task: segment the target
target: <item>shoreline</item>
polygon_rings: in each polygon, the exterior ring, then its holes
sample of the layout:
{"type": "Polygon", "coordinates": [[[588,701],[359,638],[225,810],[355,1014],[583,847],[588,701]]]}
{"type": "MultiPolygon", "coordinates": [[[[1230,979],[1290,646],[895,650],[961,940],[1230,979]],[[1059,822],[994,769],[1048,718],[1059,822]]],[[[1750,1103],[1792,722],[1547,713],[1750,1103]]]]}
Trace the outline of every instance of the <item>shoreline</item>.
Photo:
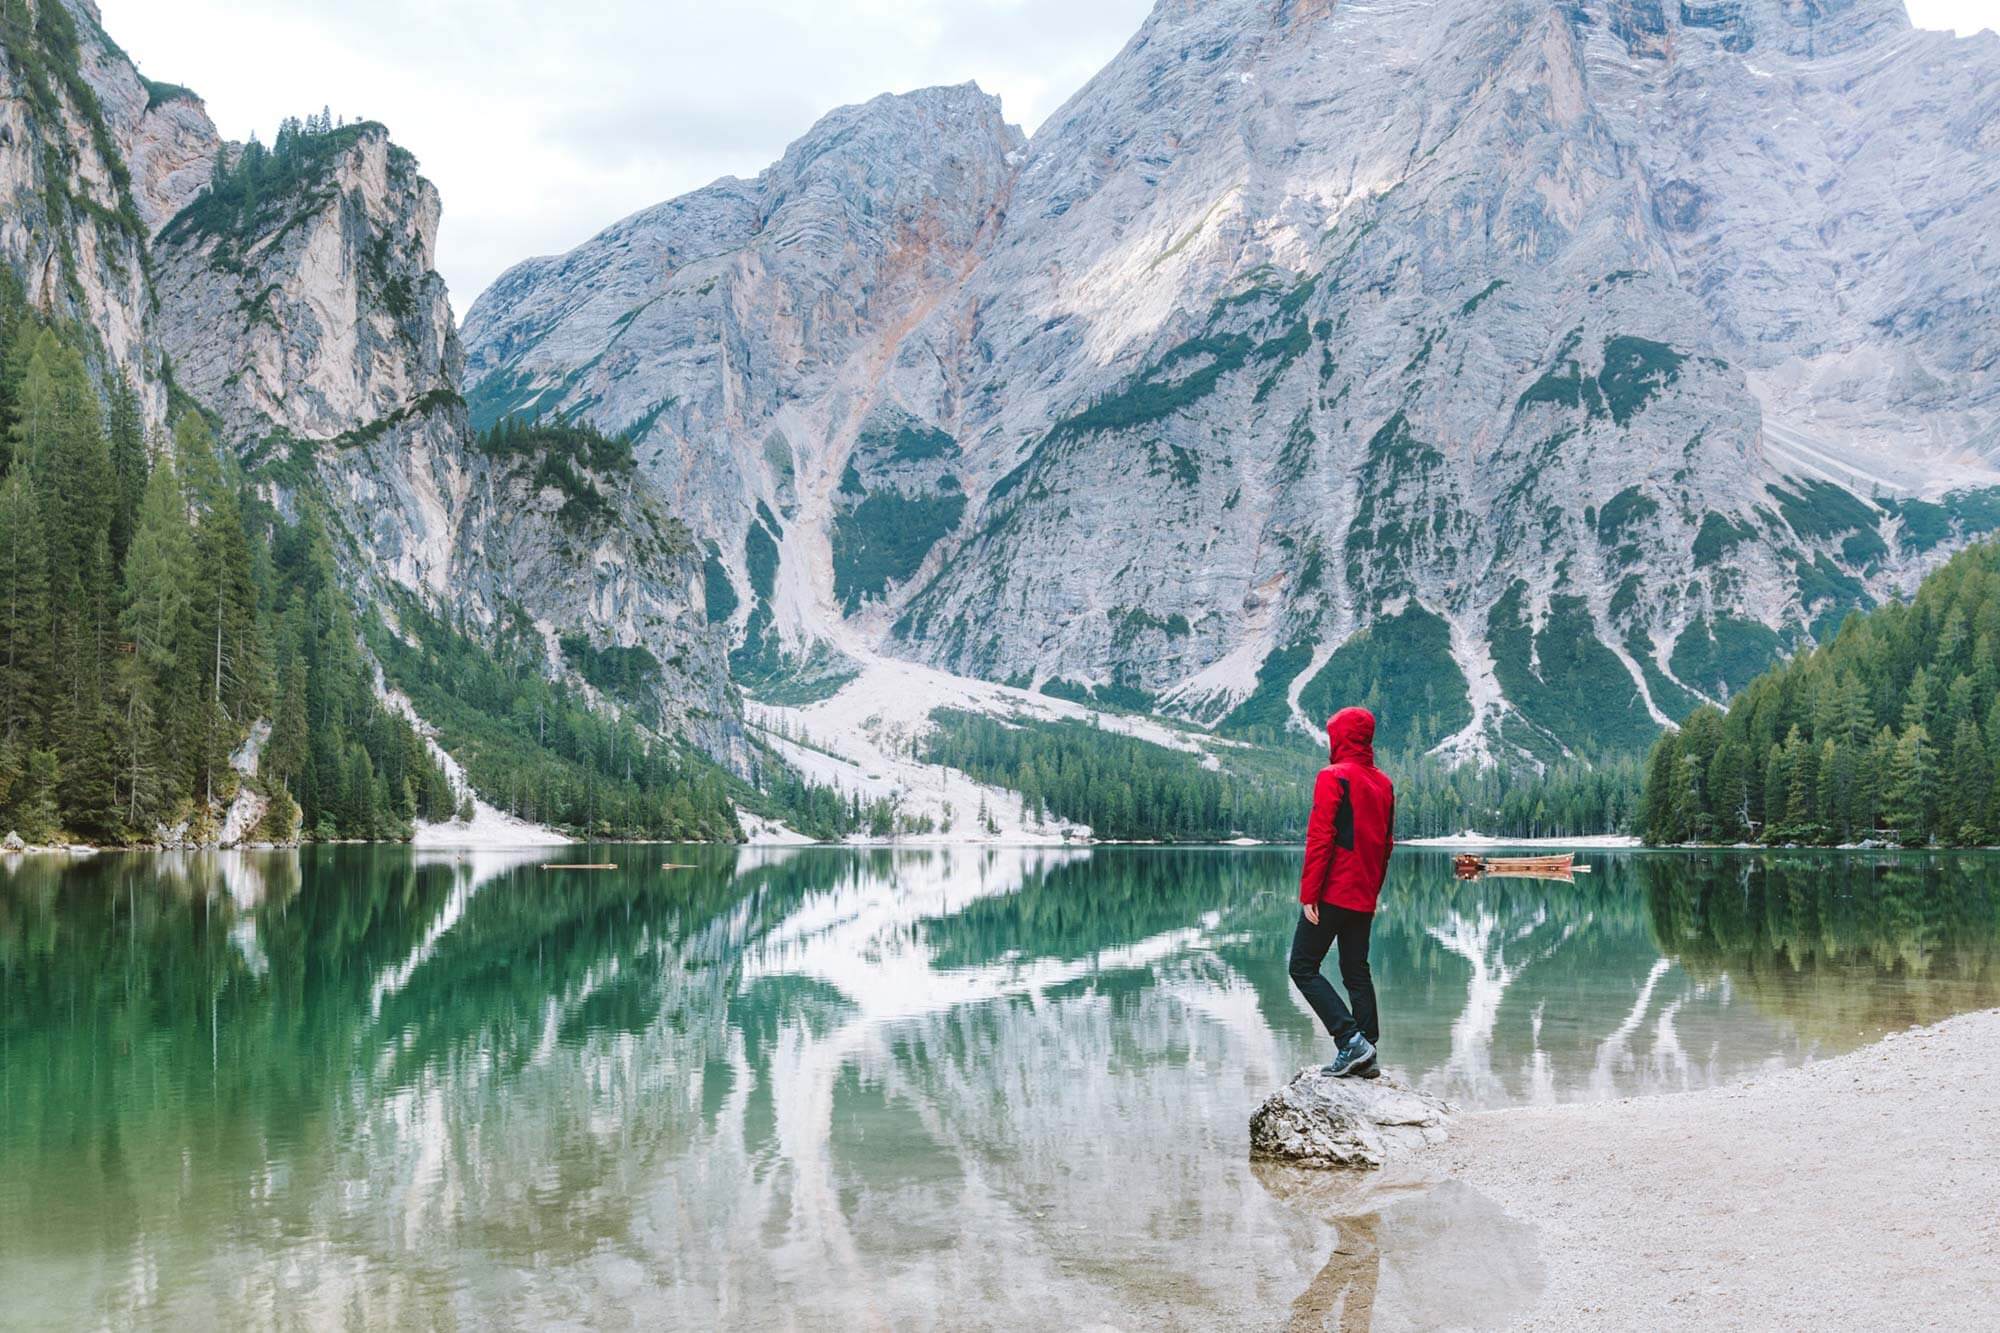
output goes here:
{"type": "Polygon", "coordinates": [[[1419,1162],[1425,1174],[1468,1184],[1534,1231],[1546,1286],[1511,1327],[1561,1329],[1576,1327],[1982,1327],[2000,1302],[2000,1216],[1992,1193],[2000,1176],[2000,1010],[1991,1008],[1900,1032],[1848,1054],[1710,1089],[1617,1100],[1461,1113],[1449,1141],[1419,1162]]]}
{"type": "MultiPolygon", "coordinates": [[[[0,856],[55,855],[78,857],[125,852],[297,851],[311,847],[404,847],[425,851],[492,851],[552,849],[564,846],[685,846],[772,849],[873,850],[1029,849],[1046,850],[1113,848],[1226,851],[1300,850],[1303,841],[1239,839],[1196,841],[1125,839],[951,839],[930,835],[877,839],[856,837],[834,841],[813,840],[797,834],[728,840],[580,837],[550,830],[554,838],[495,836],[464,838],[438,834],[439,826],[431,826],[408,839],[340,839],[285,842],[244,841],[230,844],[90,843],[28,844],[0,849],[0,856]]],[[[1625,835],[1581,835],[1575,838],[1505,838],[1451,835],[1398,839],[1397,847],[1426,850],[1571,849],[1578,851],[1670,853],[1681,852],[1779,853],[1783,852],[1959,855],[2000,853],[2000,844],[1968,847],[1926,847],[1843,845],[1688,844],[1650,845],[1625,835]]]]}

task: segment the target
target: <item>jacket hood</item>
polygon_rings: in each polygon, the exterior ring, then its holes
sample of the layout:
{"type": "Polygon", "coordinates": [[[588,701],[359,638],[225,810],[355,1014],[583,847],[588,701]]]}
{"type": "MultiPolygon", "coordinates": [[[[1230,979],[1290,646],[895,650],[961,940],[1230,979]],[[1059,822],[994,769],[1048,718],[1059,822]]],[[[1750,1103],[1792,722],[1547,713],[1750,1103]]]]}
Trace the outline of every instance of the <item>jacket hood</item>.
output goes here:
{"type": "Polygon", "coordinates": [[[1376,727],[1375,717],[1369,710],[1359,707],[1348,707],[1340,710],[1329,719],[1326,726],[1329,741],[1330,763],[1352,760],[1372,765],[1374,761],[1372,743],[1376,727]]]}

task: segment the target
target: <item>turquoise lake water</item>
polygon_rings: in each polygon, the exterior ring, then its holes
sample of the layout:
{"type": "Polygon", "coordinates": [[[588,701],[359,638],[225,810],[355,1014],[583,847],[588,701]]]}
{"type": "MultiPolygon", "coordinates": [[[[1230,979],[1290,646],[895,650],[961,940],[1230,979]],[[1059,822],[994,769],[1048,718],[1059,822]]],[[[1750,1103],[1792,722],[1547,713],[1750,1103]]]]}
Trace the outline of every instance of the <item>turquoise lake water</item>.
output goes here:
{"type": "MultiPolygon", "coordinates": [[[[616,846],[513,854],[374,849],[8,859],[0,880],[0,1326],[816,1327],[1278,1326],[1331,1267],[1336,1219],[1246,1162],[1248,1113],[1301,1065],[1331,1055],[1285,976],[1298,853],[1289,849],[782,850],[616,846]],[[543,871],[546,860],[618,862],[613,872],[543,871]]],[[[2000,857],[1816,853],[1588,853],[1578,881],[1452,880],[1447,852],[1399,850],[1374,938],[1387,1067],[1419,1086],[1476,1107],[1693,1089],[1847,1050],[1901,1027],[2000,1002],[2000,857]]]]}

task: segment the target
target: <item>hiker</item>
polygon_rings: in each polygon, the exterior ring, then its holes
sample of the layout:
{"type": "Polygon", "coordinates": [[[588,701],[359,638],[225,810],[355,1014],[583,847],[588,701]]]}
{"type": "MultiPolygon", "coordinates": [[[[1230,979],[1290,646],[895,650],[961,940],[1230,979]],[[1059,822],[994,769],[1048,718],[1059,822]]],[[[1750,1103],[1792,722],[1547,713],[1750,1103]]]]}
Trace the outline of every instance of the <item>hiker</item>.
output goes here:
{"type": "Polygon", "coordinates": [[[1393,841],[1394,793],[1390,779],[1374,765],[1375,717],[1366,708],[1350,707],[1338,711],[1327,723],[1330,759],[1316,779],[1300,883],[1302,910],[1291,947],[1289,970],[1292,980],[1337,1044],[1337,1055],[1325,1070],[1336,1077],[1376,1077],[1379,1072],[1376,1044],[1380,1039],[1377,1003],[1368,962],[1369,935],[1393,841]],[[1340,974],[1353,1011],[1319,969],[1329,950],[1337,945],[1340,974]]]}

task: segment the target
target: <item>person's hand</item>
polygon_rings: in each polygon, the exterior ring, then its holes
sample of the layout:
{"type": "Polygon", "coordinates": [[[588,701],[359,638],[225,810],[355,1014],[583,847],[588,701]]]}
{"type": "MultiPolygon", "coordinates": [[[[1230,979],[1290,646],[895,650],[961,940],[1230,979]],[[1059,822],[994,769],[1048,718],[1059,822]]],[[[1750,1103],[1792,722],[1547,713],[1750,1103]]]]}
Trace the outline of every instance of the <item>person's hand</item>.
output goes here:
{"type": "Polygon", "coordinates": [[[1307,903],[1303,907],[1305,919],[1311,924],[1317,926],[1319,922],[1319,909],[1317,904],[1307,903]]]}

